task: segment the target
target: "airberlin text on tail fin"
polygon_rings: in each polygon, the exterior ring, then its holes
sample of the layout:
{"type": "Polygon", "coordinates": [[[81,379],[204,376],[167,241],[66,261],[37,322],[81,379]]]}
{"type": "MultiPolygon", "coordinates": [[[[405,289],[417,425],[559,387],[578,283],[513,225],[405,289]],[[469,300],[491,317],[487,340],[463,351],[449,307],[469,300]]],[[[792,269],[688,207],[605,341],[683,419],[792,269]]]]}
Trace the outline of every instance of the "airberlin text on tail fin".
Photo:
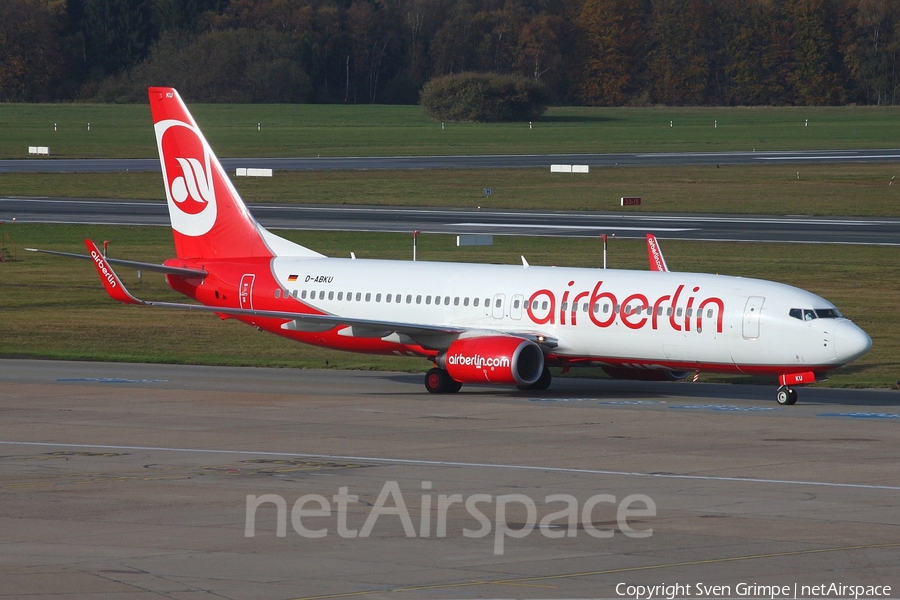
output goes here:
{"type": "Polygon", "coordinates": [[[177,256],[181,258],[208,259],[250,257],[270,257],[281,254],[312,257],[321,255],[269,233],[256,222],[231,182],[181,98],[173,88],[149,88],[148,92],[158,147],[177,256]]]}
{"type": "Polygon", "coordinates": [[[654,234],[650,233],[646,234],[649,261],[651,270],[665,272],[669,270],[660,247],[657,239],[654,234]]]}

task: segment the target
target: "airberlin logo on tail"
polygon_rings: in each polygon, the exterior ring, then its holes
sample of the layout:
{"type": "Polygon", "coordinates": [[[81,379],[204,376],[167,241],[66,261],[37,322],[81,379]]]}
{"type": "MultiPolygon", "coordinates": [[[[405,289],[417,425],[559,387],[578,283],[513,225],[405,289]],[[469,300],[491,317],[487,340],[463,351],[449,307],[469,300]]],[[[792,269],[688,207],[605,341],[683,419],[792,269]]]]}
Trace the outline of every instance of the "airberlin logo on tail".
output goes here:
{"type": "Polygon", "coordinates": [[[176,120],[164,120],[155,125],[172,226],[179,233],[190,236],[200,236],[208,232],[215,224],[217,212],[212,152],[199,132],[190,124],[176,120]]]}

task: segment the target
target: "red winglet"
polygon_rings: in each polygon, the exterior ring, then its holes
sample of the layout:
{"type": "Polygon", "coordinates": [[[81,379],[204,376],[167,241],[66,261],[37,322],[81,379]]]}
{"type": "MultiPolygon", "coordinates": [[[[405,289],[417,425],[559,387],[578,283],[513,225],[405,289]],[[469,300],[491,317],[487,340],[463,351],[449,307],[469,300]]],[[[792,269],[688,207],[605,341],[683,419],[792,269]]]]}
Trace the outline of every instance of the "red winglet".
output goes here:
{"type": "Polygon", "coordinates": [[[651,270],[665,272],[669,270],[666,263],[657,239],[653,233],[647,233],[646,236],[647,240],[648,256],[651,270]]]}
{"type": "Polygon", "coordinates": [[[113,299],[126,304],[141,304],[141,302],[131,295],[127,290],[113,269],[104,258],[102,254],[93,241],[86,239],[84,241],[106,291],[113,299]]]}

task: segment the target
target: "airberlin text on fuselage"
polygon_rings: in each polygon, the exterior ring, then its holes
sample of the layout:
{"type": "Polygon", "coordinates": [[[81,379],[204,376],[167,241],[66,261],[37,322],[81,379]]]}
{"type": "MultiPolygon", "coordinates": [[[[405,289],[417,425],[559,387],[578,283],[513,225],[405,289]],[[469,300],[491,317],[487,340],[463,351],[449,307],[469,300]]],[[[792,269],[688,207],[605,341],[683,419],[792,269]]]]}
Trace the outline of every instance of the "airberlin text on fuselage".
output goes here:
{"type": "MultiPolygon", "coordinates": [[[[654,331],[665,325],[675,331],[702,331],[704,315],[715,320],[717,333],[723,333],[724,301],[717,297],[701,297],[697,295],[700,290],[699,286],[692,287],[689,293],[685,293],[685,285],[680,285],[670,294],[666,294],[652,300],[642,293],[633,293],[619,299],[613,292],[601,290],[604,281],[598,281],[591,291],[575,292],[571,289],[564,290],[557,305],[557,294],[546,288],[535,292],[528,298],[526,309],[529,319],[539,325],[546,324],[577,325],[578,319],[587,317],[594,326],[601,328],[611,327],[617,319],[628,329],[638,330],[649,326],[654,331]],[[585,303],[589,307],[587,313],[583,313],[585,303]]],[[[567,287],[572,288],[576,282],[570,281],[567,287]]]]}
{"type": "Polygon", "coordinates": [[[106,279],[112,288],[116,287],[117,285],[115,276],[109,271],[101,255],[95,250],[91,250],[91,256],[106,279]]]}

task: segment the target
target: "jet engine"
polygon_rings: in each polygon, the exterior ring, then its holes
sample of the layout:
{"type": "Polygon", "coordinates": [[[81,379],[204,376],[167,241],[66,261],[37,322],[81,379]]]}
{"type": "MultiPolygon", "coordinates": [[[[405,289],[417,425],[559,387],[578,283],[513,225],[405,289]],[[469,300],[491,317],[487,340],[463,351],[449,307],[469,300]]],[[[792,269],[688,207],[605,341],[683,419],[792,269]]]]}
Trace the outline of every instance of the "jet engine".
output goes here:
{"type": "Polygon", "coordinates": [[[446,352],[436,358],[437,365],[445,369],[452,379],[461,383],[486,383],[524,386],[533,384],[539,379],[544,368],[544,359],[542,349],[535,343],[525,339],[509,336],[486,336],[482,337],[459,339],[452,343],[446,352]]]}

